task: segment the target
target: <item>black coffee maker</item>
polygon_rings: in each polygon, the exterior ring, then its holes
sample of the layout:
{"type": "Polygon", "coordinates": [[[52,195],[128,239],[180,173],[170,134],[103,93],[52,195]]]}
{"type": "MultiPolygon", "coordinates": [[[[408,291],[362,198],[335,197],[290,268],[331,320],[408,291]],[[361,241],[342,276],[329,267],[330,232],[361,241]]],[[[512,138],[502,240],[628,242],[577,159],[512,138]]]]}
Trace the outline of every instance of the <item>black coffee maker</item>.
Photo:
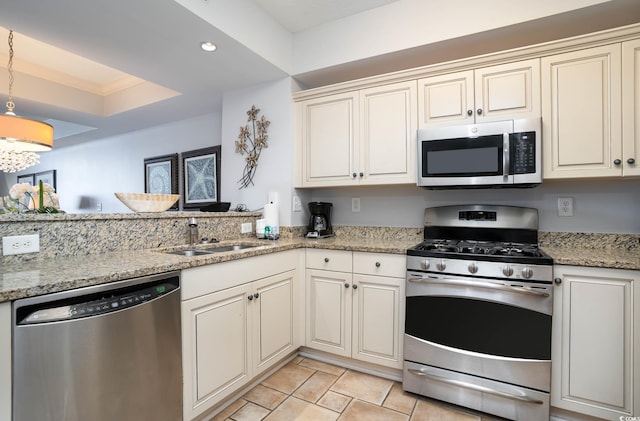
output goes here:
{"type": "Polygon", "coordinates": [[[308,204],[310,215],[308,230],[306,237],[313,238],[322,238],[334,236],[331,225],[331,217],[332,203],[322,202],[310,202],[308,204]]]}

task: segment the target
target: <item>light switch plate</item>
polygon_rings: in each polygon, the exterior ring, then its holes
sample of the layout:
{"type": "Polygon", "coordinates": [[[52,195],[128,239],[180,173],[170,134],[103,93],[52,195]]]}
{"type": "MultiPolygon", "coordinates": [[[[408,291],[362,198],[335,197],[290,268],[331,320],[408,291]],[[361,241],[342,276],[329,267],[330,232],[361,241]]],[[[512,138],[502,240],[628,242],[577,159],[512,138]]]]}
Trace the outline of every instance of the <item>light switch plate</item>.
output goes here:
{"type": "Polygon", "coordinates": [[[242,223],[241,226],[241,232],[242,234],[247,233],[251,233],[252,231],[252,223],[250,222],[246,223],[242,223]]]}
{"type": "Polygon", "coordinates": [[[360,198],[352,198],[352,212],[360,212],[361,207],[360,202],[360,198]]]}
{"type": "Polygon", "coordinates": [[[39,234],[32,234],[30,235],[6,236],[2,238],[2,243],[3,255],[13,255],[29,253],[39,252],[39,234]]]}

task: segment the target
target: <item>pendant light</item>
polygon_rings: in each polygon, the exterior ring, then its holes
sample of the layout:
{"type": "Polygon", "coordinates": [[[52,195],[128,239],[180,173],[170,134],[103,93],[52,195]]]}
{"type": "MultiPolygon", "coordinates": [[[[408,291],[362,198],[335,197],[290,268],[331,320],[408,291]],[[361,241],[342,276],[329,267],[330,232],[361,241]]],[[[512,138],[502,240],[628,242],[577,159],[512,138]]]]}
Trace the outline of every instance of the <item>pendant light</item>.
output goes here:
{"type": "Polygon", "coordinates": [[[17,116],[13,111],[15,107],[12,96],[14,78],[13,73],[13,31],[10,30],[8,39],[9,49],[9,59],[7,68],[9,76],[8,100],[6,103],[7,111],[4,115],[0,115],[0,170],[7,172],[19,171],[39,163],[39,158],[36,152],[42,152],[51,150],[53,143],[53,127],[45,122],[17,116]]]}

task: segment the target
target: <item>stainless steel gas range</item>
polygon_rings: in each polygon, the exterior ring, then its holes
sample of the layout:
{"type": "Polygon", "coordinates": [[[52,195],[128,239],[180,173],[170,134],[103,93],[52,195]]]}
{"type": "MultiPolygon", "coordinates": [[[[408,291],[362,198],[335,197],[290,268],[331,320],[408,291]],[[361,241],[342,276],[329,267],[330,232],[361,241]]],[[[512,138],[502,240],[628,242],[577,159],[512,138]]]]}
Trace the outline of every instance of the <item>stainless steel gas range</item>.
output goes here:
{"type": "Polygon", "coordinates": [[[551,369],[551,327],[553,292],[552,277],[552,259],[538,249],[538,215],[536,209],[506,206],[469,205],[425,208],[424,241],[407,251],[406,305],[403,388],[408,391],[514,420],[543,420],[549,418],[549,400],[551,369]]]}

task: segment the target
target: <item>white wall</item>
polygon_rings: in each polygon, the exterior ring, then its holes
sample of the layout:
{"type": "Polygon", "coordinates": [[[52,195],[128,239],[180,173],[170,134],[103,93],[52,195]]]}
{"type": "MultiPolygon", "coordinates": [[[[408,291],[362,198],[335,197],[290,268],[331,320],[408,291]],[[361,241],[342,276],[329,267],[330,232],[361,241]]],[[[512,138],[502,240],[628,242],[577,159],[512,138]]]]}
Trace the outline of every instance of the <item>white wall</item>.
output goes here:
{"type": "Polygon", "coordinates": [[[144,159],[147,158],[192,150],[220,144],[221,116],[218,112],[190,119],[151,128],[84,144],[54,149],[50,152],[40,154],[40,164],[18,173],[10,174],[2,173],[5,181],[0,183],[4,188],[0,193],[4,195],[16,181],[17,174],[32,173],[55,169],[57,173],[57,189],[60,199],[60,208],[69,213],[88,213],[97,212],[97,205],[102,202],[102,212],[113,213],[130,212],[114,195],[113,192],[144,192],[144,159]]]}
{"type": "Polygon", "coordinates": [[[261,209],[268,200],[268,192],[278,192],[280,212],[280,224],[284,226],[294,226],[307,224],[302,213],[291,213],[293,189],[293,119],[292,82],[289,77],[275,82],[258,85],[225,93],[223,101],[222,141],[223,159],[222,168],[224,175],[222,182],[223,200],[235,203],[245,203],[250,210],[261,209]],[[265,116],[271,123],[268,129],[268,148],[263,149],[254,179],[254,184],[240,190],[238,181],[242,176],[246,156],[235,152],[235,142],[238,137],[240,127],[247,124],[247,112],[253,104],[261,110],[259,116],[265,116]]]}
{"type": "Polygon", "coordinates": [[[600,181],[563,181],[545,182],[536,188],[526,189],[436,190],[426,190],[412,186],[380,187],[332,189],[313,189],[311,196],[312,200],[333,202],[333,224],[340,225],[415,227],[423,227],[423,212],[425,207],[464,204],[498,204],[531,207],[539,209],[539,226],[542,231],[588,232],[611,233],[640,233],[640,179],[630,180],[600,181]],[[574,217],[559,217],[557,207],[558,197],[572,197],[574,201],[574,217]],[[361,210],[358,214],[351,211],[351,199],[356,197],[361,199],[361,210]]]}

